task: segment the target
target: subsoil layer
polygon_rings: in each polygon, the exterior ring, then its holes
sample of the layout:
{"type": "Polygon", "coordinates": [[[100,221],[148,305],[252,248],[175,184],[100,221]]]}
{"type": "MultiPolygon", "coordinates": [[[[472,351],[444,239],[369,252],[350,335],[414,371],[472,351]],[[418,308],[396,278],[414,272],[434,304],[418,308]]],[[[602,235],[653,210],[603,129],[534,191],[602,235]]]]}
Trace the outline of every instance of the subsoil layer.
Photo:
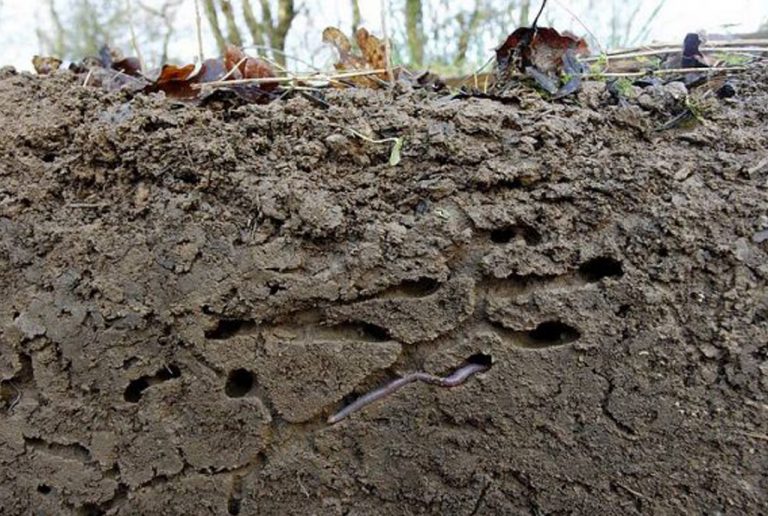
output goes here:
{"type": "Polygon", "coordinates": [[[577,96],[553,103],[523,89],[505,100],[455,99],[402,86],[397,92],[355,91],[327,93],[328,108],[297,95],[260,107],[221,97],[201,105],[82,86],[82,78],[65,71],[43,78],[2,69],[0,82],[0,514],[756,514],[768,506],[768,196],[768,70],[758,67],[733,79],[738,96],[708,103],[699,122],[657,131],[686,105],[683,84],[628,89],[620,101],[600,83],[587,83],[577,96]],[[331,426],[326,418],[359,396],[405,373],[421,371],[444,376],[470,360],[493,365],[455,388],[415,383],[331,426]],[[376,138],[404,137],[401,163],[389,166],[390,145],[367,142],[346,129],[376,138]]]}

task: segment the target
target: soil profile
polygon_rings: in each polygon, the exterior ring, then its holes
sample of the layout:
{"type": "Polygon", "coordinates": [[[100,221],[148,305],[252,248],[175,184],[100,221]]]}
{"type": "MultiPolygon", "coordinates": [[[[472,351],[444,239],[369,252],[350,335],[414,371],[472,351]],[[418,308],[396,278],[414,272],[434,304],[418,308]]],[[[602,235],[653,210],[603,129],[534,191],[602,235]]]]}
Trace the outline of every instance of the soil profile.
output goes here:
{"type": "Polygon", "coordinates": [[[298,95],[263,106],[216,98],[202,105],[86,87],[69,71],[42,78],[0,69],[0,506],[3,514],[631,514],[756,514],[768,505],[768,194],[768,70],[758,67],[732,79],[738,95],[715,101],[698,123],[665,129],[687,99],[683,83],[633,87],[619,103],[599,82],[587,82],[576,96],[552,103],[531,91],[503,102],[477,98],[461,99],[403,87],[396,91],[339,91],[326,94],[327,108],[298,95]],[[331,425],[327,418],[357,398],[405,374],[422,371],[443,378],[474,359],[491,365],[450,389],[417,381],[331,425]],[[390,167],[390,146],[362,140],[346,128],[375,139],[403,137],[402,160],[390,167]]]}

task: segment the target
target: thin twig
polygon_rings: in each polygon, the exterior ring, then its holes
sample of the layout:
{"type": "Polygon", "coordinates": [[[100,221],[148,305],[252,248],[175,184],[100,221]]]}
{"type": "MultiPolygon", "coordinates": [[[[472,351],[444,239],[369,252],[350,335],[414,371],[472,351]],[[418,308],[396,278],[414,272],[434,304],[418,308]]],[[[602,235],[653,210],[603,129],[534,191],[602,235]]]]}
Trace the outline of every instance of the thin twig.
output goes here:
{"type": "Polygon", "coordinates": [[[345,72],[333,75],[325,75],[286,77],[257,78],[251,79],[243,79],[224,81],[215,81],[199,84],[190,85],[195,89],[199,89],[203,87],[214,87],[253,84],[256,85],[270,83],[288,83],[294,81],[304,82],[317,81],[325,81],[329,82],[338,81],[344,79],[369,76],[385,73],[386,69],[379,69],[375,70],[364,70],[349,72],[345,72]]]}
{"type": "Polygon", "coordinates": [[[247,60],[248,56],[244,57],[230,70],[221,78],[220,77],[219,81],[225,81],[227,80],[236,72],[243,63],[247,60]]]}
{"type": "Polygon", "coordinates": [[[322,88],[303,86],[292,85],[287,89],[290,91],[305,91],[318,92],[322,92],[323,90],[322,88]]]}
{"type": "MultiPolygon", "coordinates": [[[[605,54],[605,56],[615,59],[630,59],[640,57],[644,57],[661,56],[672,53],[676,53],[681,51],[680,47],[665,46],[657,49],[630,51],[620,54],[605,54]]],[[[768,47],[701,47],[700,50],[704,52],[768,52],[768,47]]],[[[604,56],[592,56],[581,60],[586,63],[600,61],[604,56]]]]}
{"type": "Polygon", "coordinates": [[[283,51],[266,45],[250,45],[242,47],[244,51],[249,49],[260,50],[268,50],[273,53],[277,53],[282,55],[288,59],[304,65],[312,69],[317,72],[321,72],[323,71],[310,63],[283,51]]]}
{"type": "Polygon", "coordinates": [[[592,38],[594,42],[598,45],[598,48],[601,54],[605,54],[605,51],[597,37],[581,19],[570,9],[559,0],[554,0],[558,5],[570,15],[573,19],[577,21],[592,38]]]}
{"type": "Polygon", "coordinates": [[[542,0],[542,4],[539,11],[538,12],[532,23],[531,28],[535,31],[536,31],[538,22],[541,15],[542,15],[547,3],[547,0],[542,0]]]}
{"type": "Polygon", "coordinates": [[[128,16],[129,31],[130,31],[132,45],[139,61],[140,67],[142,71],[146,70],[145,63],[141,52],[138,43],[135,30],[133,21],[131,0],[126,0],[126,4],[128,16]]]}
{"type": "Polygon", "coordinates": [[[336,124],[330,123],[329,126],[338,128],[349,132],[355,136],[361,139],[370,143],[378,144],[389,143],[397,143],[398,138],[394,137],[385,138],[381,139],[374,139],[364,135],[361,133],[351,128],[344,126],[336,124]]]}
{"type": "Polygon", "coordinates": [[[95,209],[107,207],[109,205],[105,203],[70,203],[66,206],[72,208],[95,209]]]}
{"type": "Polygon", "coordinates": [[[85,87],[87,86],[92,75],[93,71],[92,67],[91,69],[90,67],[86,76],[82,86],[85,87]]]}
{"type": "Polygon", "coordinates": [[[768,435],[762,434],[744,432],[742,434],[747,437],[748,437],[761,440],[768,441],[768,435]]]}
{"type": "Polygon", "coordinates": [[[488,66],[496,60],[495,56],[488,59],[482,66],[477,69],[470,75],[466,75],[458,85],[458,88],[461,88],[464,84],[472,78],[477,86],[477,77],[482,74],[482,73],[488,66]]]}
{"type": "Polygon", "coordinates": [[[619,482],[615,482],[615,484],[631,494],[641,499],[648,500],[648,498],[643,494],[619,482]]]}
{"type": "Polygon", "coordinates": [[[195,11],[196,21],[196,27],[198,47],[198,53],[199,61],[201,64],[204,60],[203,48],[202,35],[202,27],[200,11],[199,6],[199,0],[194,0],[195,11]]]}
{"type": "Polygon", "coordinates": [[[750,69],[746,67],[733,66],[735,67],[691,68],[665,69],[655,70],[648,70],[636,72],[607,72],[589,73],[581,74],[583,78],[598,77],[640,77],[648,75],[657,75],[689,73],[703,73],[726,72],[746,71],[750,69]]]}
{"type": "Polygon", "coordinates": [[[12,381],[9,381],[8,384],[15,392],[15,396],[9,405],[7,411],[9,412],[13,410],[17,406],[20,401],[22,397],[22,393],[20,389],[18,389],[12,381]]]}
{"type": "Polygon", "coordinates": [[[389,4],[388,0],[381,0],[381,22],[384,41],[386,70],[390,86],[394,88],[394,74],[392,66],[391,51],[391,42],[388,36],[387,20],[389,8],[389,4]]]}
{"type": "MultiPolygon", "coordinates": [[[[708,41],[705,46],[702,46],[702,50],[722,49],[743,46],[757,46],[761,47],[768,46],[768,39],[745,39],[741,40],[721,41],[708,41]]],[[[620,49],[615,49],[608,52],[608,57],[620,57],[628,53],[633,53],[642,49],[652,50],[657,49],[661,49],[673,46],[667,42],[656,43],[643,45],[636,47],[620,49]]],[[[680,51],[680,45],[672,49],[680,51]]]]}
{"type": "Polygon", "coordinates": [[[768,164],[768,156],[767,156],[754,166],[750,168],[747,172],[750,177],[757,173],[758,172],[764,167],[768,164]]]}

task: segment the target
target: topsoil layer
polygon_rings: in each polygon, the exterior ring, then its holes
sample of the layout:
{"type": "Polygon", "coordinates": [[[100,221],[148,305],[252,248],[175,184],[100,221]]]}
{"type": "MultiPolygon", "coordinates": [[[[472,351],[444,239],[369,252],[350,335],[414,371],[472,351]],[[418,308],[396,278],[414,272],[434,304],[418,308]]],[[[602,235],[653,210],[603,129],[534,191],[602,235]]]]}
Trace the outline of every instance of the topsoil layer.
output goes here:
{"type": "Polygon", "coordinates": [[[735,78],[736,98],[695,102],[703,122],[657,131],[686,105],[683,85],[624,90],[630,100],[616,103],[600,83],[587,84],[579,95],[553,104],[530,92],[503,103],[488,99],[455,100],[420,91],[328,93],[328,108],[299,96],[259,107],[219,99],[202,106],[87,87],[69,71],[42,79],[0,70],[0,504],[3,514],[617,514],[756,514],[768,504],[768,233],[768,71],[759,68],[735,78]],[[326,418],[359,396],[407,372],[449,374],[468,360],[493,365],[452,390],[417,382],[331,426],[326,418]],[[344,128],[376,138],[404,137],[402,162],[389,167],[390,145],[366,142],[344,128]]]}

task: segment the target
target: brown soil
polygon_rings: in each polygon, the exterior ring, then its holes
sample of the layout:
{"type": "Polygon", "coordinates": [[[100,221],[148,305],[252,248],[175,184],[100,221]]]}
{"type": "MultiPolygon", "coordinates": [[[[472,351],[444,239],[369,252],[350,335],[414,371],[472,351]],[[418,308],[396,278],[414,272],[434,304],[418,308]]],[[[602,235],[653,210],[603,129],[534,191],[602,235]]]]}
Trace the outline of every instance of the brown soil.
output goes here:
{"type": "Polygon", "coordinates": [[[587,84],[578,97],[552,104],[531,93],[507,104],[486,99],[453,100],[419,91],[330,93],[328,110],[300,97],[261,106],[214,101],[205,106],[175,104],[160,97],[101,92],[67,72],[44,79],[0,70],[0,505],[2,514],[595,514],[756,514],[768,504],[768,238],[768,71],[760,68],[734,79],[740,95],[709,106],[704,124],[654,132],[684,106],[679,84],[633,92],[629,105],[614,106],[600,84],[587,84]],[[471,357],[492,358],[493,367],[451,390],[416,382],[333,426],[326,417],[364,393],[408,371],[449,374],[471,357]],[[388,145],[364,142],[338,125],[377,137],[404,136],[403,162],[390,168],[388,145]]]}

